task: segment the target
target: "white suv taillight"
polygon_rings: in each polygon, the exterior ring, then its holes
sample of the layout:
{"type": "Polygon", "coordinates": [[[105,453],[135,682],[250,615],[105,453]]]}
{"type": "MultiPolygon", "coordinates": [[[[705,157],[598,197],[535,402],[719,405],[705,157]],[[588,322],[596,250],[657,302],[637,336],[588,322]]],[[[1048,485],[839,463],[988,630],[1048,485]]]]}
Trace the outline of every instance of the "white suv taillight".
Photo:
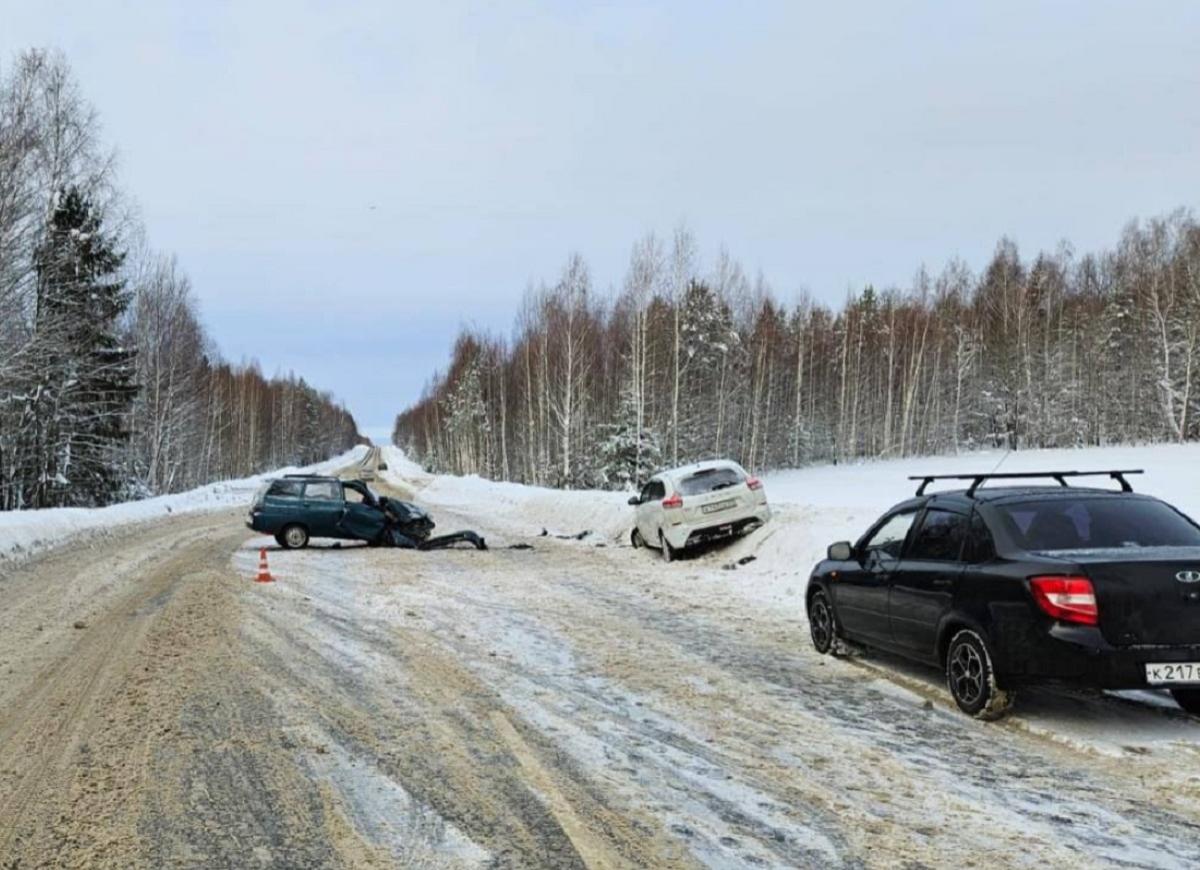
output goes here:
{"type": "Polygon", "coordinates": [[[1035,601],[1042,610],[1054,619],[1084,625],[1094,626],[1098,624],[1098,605],[1093,585],[1088,578],[1080,576],[1036,576],[1030,578],[1030,586],[1035,601]]]}
{"type": "Polygon", "coordinates": [[[763,485],[762,481],[756,477],[751,476],[746,479],[746,484],[749,489],[753,491],[757,491],[762,489],[763,485]]]}
{"type": "Polygon", "coordinates": [[[664,509],[675,509],[683,507],[683,501],[682,497],[678,492],[660,502],[664,509]]]}

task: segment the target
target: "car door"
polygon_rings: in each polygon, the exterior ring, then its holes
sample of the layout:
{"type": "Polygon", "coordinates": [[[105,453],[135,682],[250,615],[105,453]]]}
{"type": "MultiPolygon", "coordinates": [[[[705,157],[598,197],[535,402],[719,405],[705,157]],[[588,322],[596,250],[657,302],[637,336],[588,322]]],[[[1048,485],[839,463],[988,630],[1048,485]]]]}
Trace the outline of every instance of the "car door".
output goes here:
{"type": "Polygon", "coordinates": [[[963,573],[962,550],[967,535],[969,519],[965,512],[939,505],[926,507],[915,527],[901,560],[890,579],[889,610],[892,638],[897,648],[925,657],[935,656],[938,629],[942,618],[951,608],[956,586],[963,573]]]}
{"type": "Polygon", "coordinates": [[[370,541],[374,541],[379,538],[384,528],[385,520],[383,512],[366,486],[360,483],[348,482],[342,486],[344,506],[339,522],[339,537],[370,541]]]}
{"type": "Polygon", "coordinates": [[[340,537],[341,533],[338,527],[344,505],[339,481],[310,481],[306,483],[302,500],[302,508],[305,522],[312,537],[340,537]]]}
{"type": "Polygon", "coordinates": [[[848,634],[866,640],[886,643],[890,640],[889,607],[889,582],[891,574],[899,563],[909,533],[917,513],[917,507],[891,513],[883,518],[859,543],[854,552],[854,559],[846,570],[840,572],[835,583],[831,584],[837,617],[842,627],[848,634]]]}
{"type": "Polygon", "coordinates": [[[659,529],[662,521],[662,511],[661,502],[665,495],[665,485],[661,479],[652,479],[645,484],[640,495],[641,500],[636,510],[636,521],[639,532],[646,543],[657,546],[659,529]]]}

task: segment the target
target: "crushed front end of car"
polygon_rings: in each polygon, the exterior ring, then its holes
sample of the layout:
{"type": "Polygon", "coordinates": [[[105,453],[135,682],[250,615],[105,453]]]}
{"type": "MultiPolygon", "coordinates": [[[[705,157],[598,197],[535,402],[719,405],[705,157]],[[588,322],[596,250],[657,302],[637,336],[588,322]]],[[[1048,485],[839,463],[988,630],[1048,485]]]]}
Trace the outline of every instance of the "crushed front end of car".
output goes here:
{"type": "Polygon", "coordinates": [[[407,549],[428,550],[448,548],[461,543],[469,544],[480,550],[487,550],[486,539],[472,531],[461,531],[439,536],[431,536],[436,524],[428,512],[413,503],[387,497],[380,497],[379,505],[384,514],[386,525],[380,540],[383,545],[407,549]]]}

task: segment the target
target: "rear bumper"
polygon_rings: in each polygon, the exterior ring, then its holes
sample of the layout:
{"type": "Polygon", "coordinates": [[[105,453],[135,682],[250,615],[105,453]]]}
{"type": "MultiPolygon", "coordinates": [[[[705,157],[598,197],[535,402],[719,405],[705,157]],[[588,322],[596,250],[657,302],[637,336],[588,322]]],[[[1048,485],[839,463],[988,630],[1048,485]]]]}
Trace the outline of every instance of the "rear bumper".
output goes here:
{"type": "Polygon", "coordinates": [[[1096,627],[1072,626],[1060,623],[1055,625],[1036,642],[1011,653],[1003,668],[999,668],[1001,681],[1007,685],[1046,683],[1060,683],[1096,689],[1158,689],[1170,687],[1147,683],[1145,666],[1149,663],[1200,662],[1200,643],[1189,645],[1115,647],[1108,643],[1096,627]]]}
{"type": "Polygon", "coordinates": [[[766,523],[771,515],[769,507],[765,504],[729,517],[715,517],[710,521],[701,525],[693,524],[683,524],[665,529],[664,533],[671,546],[677,549],[683,549],[718,540],[736,537],[752,532],[766,523]]]}

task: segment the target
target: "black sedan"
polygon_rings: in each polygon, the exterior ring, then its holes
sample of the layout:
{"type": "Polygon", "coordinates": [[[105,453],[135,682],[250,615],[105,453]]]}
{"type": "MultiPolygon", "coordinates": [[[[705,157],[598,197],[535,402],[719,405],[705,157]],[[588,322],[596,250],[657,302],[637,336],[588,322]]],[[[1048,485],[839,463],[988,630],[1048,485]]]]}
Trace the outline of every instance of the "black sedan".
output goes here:
{"type": "Polygon", "coordinates": [[[952,476],[973,481],[969,488],[925,495],[927,484],[947,476],[925,477],[915,497],[891,508],[856,543],[834,543],[811,577],[806,596],[812,639],[819,653],[837,652],[843,640],[888,651],[945,669],[950,692],[961,710],[980,719],[997,719],[1010,708],[1016,688],[1036,684],[1059,684],[1100,689],[1169,689],[1181,708],[1200,716],[1200,525],[1164,501],[1131,492],[1123,471],[952,476]],[[1121,491],[1067,486],[1068,478],[1101,473],[1120,482],[1121,491]],[[1057,485],[979,488],[984,482],[996,478],[1052,477],[1057,485]]]}

